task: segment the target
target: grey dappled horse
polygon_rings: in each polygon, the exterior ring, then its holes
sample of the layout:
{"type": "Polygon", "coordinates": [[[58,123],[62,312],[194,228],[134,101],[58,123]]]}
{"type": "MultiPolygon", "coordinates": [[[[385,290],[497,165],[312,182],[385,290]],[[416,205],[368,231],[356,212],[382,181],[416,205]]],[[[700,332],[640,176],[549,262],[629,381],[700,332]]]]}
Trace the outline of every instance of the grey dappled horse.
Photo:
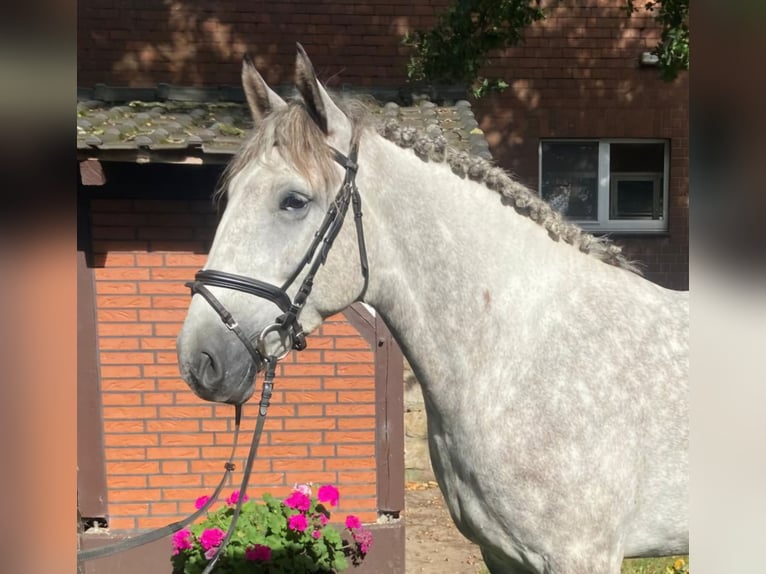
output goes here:
{"type": "Polygon", "coordinates": [[[430,452],[437,479],[454,521],[465,536],[479,545],[491,573],[617,574],[623,557],[688,553],[688,401],[688,296],[643,280],[615,246],[568,223],[533,193],[487,162],[446,148],[444,137],[421,134],[390,121],[376,129],[361,114],[341,110],[317,80],[311,63],[299,46],[296,68],[297,100],[286,103],[268,88],[249,60],[243,65],[243,82],[256,128],[226,171],[224,191],[228,200],[205,268],[256,280],[249,291],[206,284],[253,346],[246,348],[203,297],[193,297],[177,347],[182,374],[199,397],[238,404],[251,396],[253,372],[301,337],[274,320],[298,294],[309,268],[305,255],[328,212],[352,196],[339,194],[354,173],[363,211],[363,244],[349,215],[300,309],[300,322],[307,333],[362,296],[386,320],[422,385],[427,413],[430,452]],[[285,286],[287,302],[272,287],[285,286]],[[369,261],[369,280],[360,259],[369,261]]]}

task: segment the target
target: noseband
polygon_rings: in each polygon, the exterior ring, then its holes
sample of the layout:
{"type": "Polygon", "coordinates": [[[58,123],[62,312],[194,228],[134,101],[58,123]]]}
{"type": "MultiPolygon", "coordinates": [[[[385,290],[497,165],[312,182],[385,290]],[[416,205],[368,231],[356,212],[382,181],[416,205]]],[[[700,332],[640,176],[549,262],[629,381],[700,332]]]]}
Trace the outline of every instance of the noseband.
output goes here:
{"type": "Polygon", "coordinates": [[[320,266],[324,264],[335,239],[341,230],[349,205],[353,208],[361,268],[364,284],[357,300],[361,300],[367,292],[369,273],[362,223],[361,199],[355,181],[357,170],[358,142],[352,145],[348,157],[331,147],[334,160],[345,169],[344,180],[303,258],[286,282],[281,287],[259,280],[218,270],[204,269],[196,273],[194,281],[186,284],[193,294],[200,294],[219,315],[223,322],[240,340],[248,352],[255,367],[254,374],[263,369],[269,361],[281,359],[293,349],[300,351],[306,348],[305,334],[299,320],[303,307],[312,290],[314,278],[320,266]],[[220,287],[235,290],[269,300],[283,312],[257,335],[254,345],[231,314],[207,287],[220,287]],[[273,356],[266,351],[266,337],[273,333],[277,334],[284,343],[281,355],[273,356]],[[308,265],[308,269],[295,296],[292,301],[287,291],[308,265]]]}

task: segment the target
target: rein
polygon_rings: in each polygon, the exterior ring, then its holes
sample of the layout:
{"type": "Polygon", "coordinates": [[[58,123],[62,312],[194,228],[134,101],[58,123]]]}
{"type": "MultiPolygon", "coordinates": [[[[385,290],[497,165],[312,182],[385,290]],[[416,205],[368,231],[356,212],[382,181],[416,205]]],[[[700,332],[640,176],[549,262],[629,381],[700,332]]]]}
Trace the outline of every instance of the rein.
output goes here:
{"type": "MultiPolygon", "coordinates": [[[[353,143],[348,157],[332,147],[333,159],[345,169],[344,180],[302,260],[287,281],[280,287],[263,281],[221,271],[205,269],[198,272],[193,282],[186,283],[192,295],[199,294],[211,305],[228,329],[236,335],[248,352],[254,365],[253,376],[265,368],[265,375],[260,398],[257,422],[244,470],[238,499],[229,529],[213,557],[201,574],[210,574],[232,537],[239,517],[251,471],[257,452],[272,394],[277,363],[293,349],[300,351],[306,348],[305,334],[298,320],[313,286],[314,276],[326,261],[327,255],[342,227],[350,204],[353,210],[364,285],[357,299],[362,300],[369,284],[369,270],[362,223],[361,199],[355,181],[357,170],[358,143],[353,143]],[[225,306],[209,291],[208,286],[232,289],[266,299],[277,305],[283,313],[257,335],[254,345],[225,306]],[[279,355],[268,354],[265,338],[272,333],[278,333],[284,342],[284,348],[279,355]],[[307,265],[309,268],[294,298],[289,297],[287,290],[296,280],[307,265]]],[[[101,558],[131,549],[169,536],[195,521],[214,504],[235,468],[233,463],[241,421],[242,405],[238,403],[235,407],[235,430],[233,447],[222,478],[210,499],[199,509],[185,519],[122,541],[77,553],[78,562],[101,558]]]]}

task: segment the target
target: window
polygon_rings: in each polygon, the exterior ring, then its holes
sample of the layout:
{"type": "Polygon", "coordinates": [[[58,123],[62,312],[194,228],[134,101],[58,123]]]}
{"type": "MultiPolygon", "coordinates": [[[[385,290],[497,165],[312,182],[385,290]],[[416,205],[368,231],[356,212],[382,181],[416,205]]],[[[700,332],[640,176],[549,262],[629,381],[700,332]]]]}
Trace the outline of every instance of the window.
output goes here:
{"type": "Polygon", "coordinates": [[[667,230],[668,144],[661,140],[543,140],[540,145],[540,194],[556,211],[590,231],[659,232],[667,230]]]}

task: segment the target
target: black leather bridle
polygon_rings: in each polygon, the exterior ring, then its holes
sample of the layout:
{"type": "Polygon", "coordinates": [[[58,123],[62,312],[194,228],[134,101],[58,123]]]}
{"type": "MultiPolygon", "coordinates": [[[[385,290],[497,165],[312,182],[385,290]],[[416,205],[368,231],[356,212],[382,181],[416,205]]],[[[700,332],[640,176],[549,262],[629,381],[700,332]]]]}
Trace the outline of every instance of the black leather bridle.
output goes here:
{"type": "Polygon", "coordinates": [[[304,305],[313,288],[314,278],[320,266],[325,263],[328,253],[341,229],[349,206],[353,209],[364,286],[356,300],[361,300],[367,291],[369,272],[362,222],[361,200],[355,181],[357,170],[358,143],[353,143],[348,157],[332,147],[333,157],[346,171],[342,185],[301,261],[288,279],[281,287],[259,280],[218,270],[204,269],[196,273],[194,281],[186,284],[194,294],[200,294],[217,313],[225,324],[239,339],[247,350],[257,371],[263,368],[269,356],[266,350],[266,337],[272,333],[278,334],[283,342],[283,352],[275,359],[280,360],[292,349],[300,351],[306,348],[305,334],[299,320],[304,305]],[[244,333],[235,319],[209,290],[209,286],[231,289],[269,300],[282,310],[282,314],[258,334],[254,342],[244,333]],[[286,292],[308,265],[308,270],[293,300],[286,292]]]}
{"type": "MultiPolygon", "coordinates": [[[[306,348],[305,334],[299,320],[301,312],[312,289],[315,275],[326,260],[328,253],[341,229],[349,206],[353,209],[364,286],[356,300],[363,300],[370,279],[362,223],[361,199],[355,181],[357,170],[358,143],[353,143],[348,157],[332,147],[333,157],[345,170],[344,180],[302,260],[285,283],[280,287],[256,279],[221,271],[206,269],[197,272],[194,281],[186,284],[191,290],[192,295],[199,294],[212,306],[226,326],[237,336],[247,350],[253,362],[253,378],[261,370],[266,370],[259,405],[259,411],[249,453],[244,469],[239,498],[229,528],[216,553],[206,566],[202,574],[210,574],[225,549],[235,529],[241,510],[246,488],[257,451],[272,393],[277,362],[293,349],[300,351],[306,348]],[[260,332],[253,343],[242,330],[232,315],[210,291],[207,286],[232,289],[266,299],[278,306],[282,314],[260,332]],[[271,333],[276,333],[285,341],[282,353],[276,356],[267,352],[265,338],[271,333]],[[310,266],[293,300],[286,292],[307,266],[310,266]]],[[[233,461],[240,425],[242,404],[235,406],[235,436],[231,456],[224,466],[225,472],[216,490],[204,506],[185,519],[122,541],[93,549],[78,551],[78,561],[85,561],[112,555],[165,537],[192,523],[214,503],[234,469],[233,461]]]]}

